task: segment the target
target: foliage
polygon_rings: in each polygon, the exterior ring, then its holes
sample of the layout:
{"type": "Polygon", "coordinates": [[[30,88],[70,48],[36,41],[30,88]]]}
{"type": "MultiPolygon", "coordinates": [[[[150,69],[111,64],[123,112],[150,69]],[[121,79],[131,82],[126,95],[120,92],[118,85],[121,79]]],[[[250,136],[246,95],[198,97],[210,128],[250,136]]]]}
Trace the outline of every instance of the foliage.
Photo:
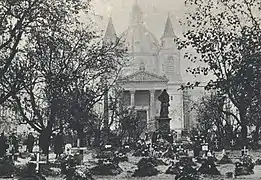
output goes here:
{"type": "MultiPolygon", "coordinates": [[[[95,103],[99,101],[103,95],[105,87],[112,85],[117,77],[123,62],[121,59],[124,55],[125,51],[118,42],[111,44],[102,44],[99,32],[94,32],[92,23],[84,24],[80,22],[80,15],[88,10],[89,1],[79,0],[75,1],[69,0],[68,1],[58,0],[53,1],[42,1],[37,7],[37,19],[27,31],[27,35],[24,39],[24,43],[18,56],[13,68],[16,68],[14,72],[21,72],[16,77],[10,78],[16,82],[18,77],[23,87],[19,92],[12,93],[10,101],[10,108],[21,116],[24,123],[28,124],[36,131],[40,133],[40,146],[45,148],[44,152],[48,151],[49,142],[52,131],[63,128],[64,124],[72,121],[77,122],[86,121],[93,117],[92,109],[95,103]],[[104,85],[107,81],[107,86],[104,85]]],[[[27,0],[26,2],[31,2],[31,0],[27,0]]],[[[88,124],[93,124],[89,121],[88,124]]]]}
{"type": "Polygon", "coordinates": [[[85,179],[91,180],[93,179],[91,174],[89,170],[86,167],[76,166],[78,163],[74,156],[68,155],[69,156],[65,156],[60,160],[61,162],[61,172],[64,176],[65,174],[65,179],[78,179],[76,180],[85,179]]]}
{"type": "Polygon", "coordinates": [[[190,8],[190,12],[187,14],[185,23],[188,27],[184,35],[184,39],[179,41],[180,48],[192,48],[196,51],[196,55],[192,53],[186,53],[184,56],[194,62],[200,62],[205,65],[187,69],[194,75],[201,74],[207,75],[209,74],[215,77],[208,82],[206,89],[217,89],[221,94],[225,94],[233,104],[239,112],[239,117],[234,114],[232,114],[241,126],[241,131],[244,142],[246,142],[247,130],[247,126],[249,122],[248,114],[253,114],[250,112],[252,103],[260,92],[260,75],[261,70],[260,61],[261,40],[260,17],[260,1],[256,0],[241,0],[237,1],[231,0],[187,0],[186,5],[190,8]]]}
{"type": "Polygon", "coordinates": [[[61,21],[68,23],[68,21],[73,20],[76,14],[80,13],[83,9],[85,12],[88,8],[89,1],[84,1],[79,0],[75,1],[67,1],[57,0],[53,1],[39,0],[4,0],[0,2],[0,23],[1,21],[0,36],[1,41],[0,46],[0,57],[1,61],[0,78],[1,79],[0,84],[1,89],[0,104],[4,103],[13,95],[14,95],[25,87],[26,87],[26,84],[22,83],[23,77],[30,68],[30,66],[21,66],[21,63],[19,57],[24,51],[24,44],[25,39],[29,38],[36,29],[40,27],[48,27],[53,26],[48,19],[56,20],[56,22],[61,21]]]}
{"type": "Polygon", "coordinates": [[[126,138],[130,144],[131,143],[136,142],[136,141],[140,136],[144,129],[143,128],[141,125],[141,121],[139,117],[137,115],[135,110],[133,109],[124,108],[120,113],[120,117],[119,121],[120,123],[119,127],[120,133],[121,135],[119,136],[126,138]]]}

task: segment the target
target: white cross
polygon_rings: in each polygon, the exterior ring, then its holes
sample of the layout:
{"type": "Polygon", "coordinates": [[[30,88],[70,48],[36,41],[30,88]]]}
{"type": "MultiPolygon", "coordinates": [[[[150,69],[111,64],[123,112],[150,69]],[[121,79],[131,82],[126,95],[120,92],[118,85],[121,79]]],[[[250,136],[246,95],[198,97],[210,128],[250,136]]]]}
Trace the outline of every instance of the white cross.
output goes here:
{"type": "Polygon", "coordinates": [[[36,161],[30,161],[28,162],[36,164],[36,172],[39,173],[40,168],[40,164],[44,164],[47,162],[43,161],[40,161],[40,154],[41,153],[37,152],[36,157],[36,161]]]}
{"type": "Polygon", "coordinates": [[[243,151],[243,155],[244,155],[248,153],[248,148],[247,150],[246,146],[244,146],[243,151]]]}
{"type": "Polygon", "coordinates": [[[181,151],[183,149],[180,145],[179,148],[176,150],[181,151]]]}
{"type": "Polygon", "coordinates": [[[232,146],[236,145],[235,144],[235,141],[233,139],[230,141],[232,146]]]}

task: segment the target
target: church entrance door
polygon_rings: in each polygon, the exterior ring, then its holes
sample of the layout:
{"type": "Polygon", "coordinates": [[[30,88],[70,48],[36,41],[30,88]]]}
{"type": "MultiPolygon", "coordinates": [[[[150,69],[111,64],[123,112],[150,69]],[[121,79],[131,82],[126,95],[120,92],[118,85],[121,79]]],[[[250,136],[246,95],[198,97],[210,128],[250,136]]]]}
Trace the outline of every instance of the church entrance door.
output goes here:
{"type": "Polygon", "coordinates": [[[137,117],[139,121],[139,127],[141,132],[145,132],[146,131],[147,121],[147,110],[137,110],[137,117]]]}

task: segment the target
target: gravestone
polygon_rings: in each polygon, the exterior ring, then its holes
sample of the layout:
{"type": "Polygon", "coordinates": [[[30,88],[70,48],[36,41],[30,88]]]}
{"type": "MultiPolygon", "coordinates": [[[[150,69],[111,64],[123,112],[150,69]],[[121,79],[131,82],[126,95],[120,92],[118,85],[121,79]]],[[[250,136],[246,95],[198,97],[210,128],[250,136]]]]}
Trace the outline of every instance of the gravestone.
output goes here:
{"type": "Polygon", "coordinates": [[[232,161],[228,156],[228,152],[224,151],[226,150],[224,148],[222,152],[222,157],[220,161],[219,160],[218,164],[232,164],[233,162],[232,161]]]}
{"type": "Polygon", "coordinates": [[[80,147],[80,140],[78,137],[77,142],[77,147],[73,147],[71,148],[71,152],[77,152],[73,154],[75,155],[74,156],[78,163],[78,164],[82,164],[83,162],[84,155],[84,151],[88,149],[85,147],[80,147]]]}

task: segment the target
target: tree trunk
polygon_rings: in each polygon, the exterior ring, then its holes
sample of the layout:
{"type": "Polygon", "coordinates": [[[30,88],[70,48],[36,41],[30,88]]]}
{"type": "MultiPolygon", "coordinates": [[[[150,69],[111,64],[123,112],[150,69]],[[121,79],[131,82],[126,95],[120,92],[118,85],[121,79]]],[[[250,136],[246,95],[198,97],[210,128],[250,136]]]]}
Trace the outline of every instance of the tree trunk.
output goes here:
{"type": "Polygon", "coordinates": [[[85,145],[85,140],[84,142],[85,137],[84,133],[83,128],[78,128],[77,133],[78,137],[80,141],[80,147],[84,147],[85,145]]]}
{"type": "Polygon", "coordinates": [[[241,110],[239,110],[240,119],[241,123],[241,141],[242,147],[247,146],[248,142],[247,141],[248,130],[247,125],[247,120],[245,115],[246,115],[245,111],[241,110]]]}
{"type": "Polygon", "coordinates": [[[260,125],[258,125],[260,124],[256,125],[255,131],[253,135],[253,140],[256,146],[258,143],[259,137],[259,133],[260,125]]]}
{"type": "Polygon", "coordinates": [[[246,147],[248,143],[247,142],[247,125],[246,124],[242,124],[241,127],[241,139],[243,148],[245,145],[246,147]]]}

